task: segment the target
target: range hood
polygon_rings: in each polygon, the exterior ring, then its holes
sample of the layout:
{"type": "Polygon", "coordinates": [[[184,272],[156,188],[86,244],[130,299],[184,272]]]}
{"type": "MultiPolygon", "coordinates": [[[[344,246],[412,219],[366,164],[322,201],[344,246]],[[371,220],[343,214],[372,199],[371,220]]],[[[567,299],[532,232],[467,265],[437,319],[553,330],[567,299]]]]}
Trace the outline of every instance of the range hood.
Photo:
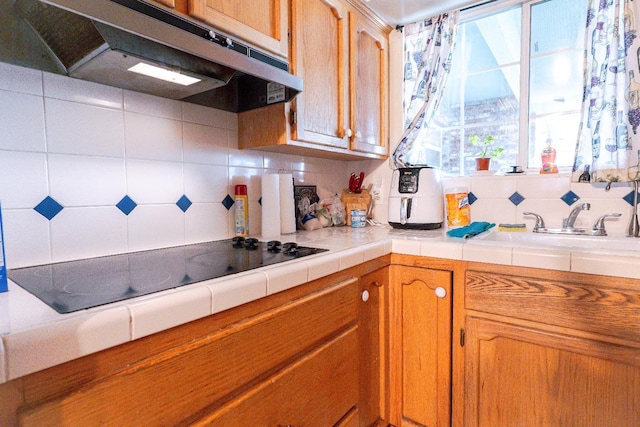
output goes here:
{"type": "Polygon", "coordinates": [[[0,0],[0,61],[56,73],[108,85],[235,112],[240,112],[290,100],[302,90],[302,80],[288,72],[288,62],[260,51],[204,25],[151,3],[135,0],[0,0]],[[157,67],[164,71],[173,71],[198,81],[188,86],[135,73],[129,70],[140,63],[157,67]]]}

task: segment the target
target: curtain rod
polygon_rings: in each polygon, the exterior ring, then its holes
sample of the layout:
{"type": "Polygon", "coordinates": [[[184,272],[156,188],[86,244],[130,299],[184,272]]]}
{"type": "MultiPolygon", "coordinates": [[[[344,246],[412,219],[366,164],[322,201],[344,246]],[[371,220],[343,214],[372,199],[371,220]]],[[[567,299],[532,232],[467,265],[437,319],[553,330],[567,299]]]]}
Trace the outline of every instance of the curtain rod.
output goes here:
{"type": "MultiPolygon", "coordinates": [[[[460,12],[464,12],[479,7],[499,1],[500,0],[485,0],[487,1],[480,2],[460,9],[460,12]]],[[[404,25],[396,25],[395,29],[398,31],[402,31],[404,27],[404,25]]],[[[428,19],[424,21],[427,21],[429,24],[431,20],[430,18],[428,19]]]]}

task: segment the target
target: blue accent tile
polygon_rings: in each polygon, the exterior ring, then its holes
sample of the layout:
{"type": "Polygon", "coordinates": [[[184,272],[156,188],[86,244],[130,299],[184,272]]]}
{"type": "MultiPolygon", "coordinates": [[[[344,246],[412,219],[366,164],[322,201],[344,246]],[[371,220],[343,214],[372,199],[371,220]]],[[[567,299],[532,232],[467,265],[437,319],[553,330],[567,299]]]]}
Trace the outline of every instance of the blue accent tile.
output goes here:
{"type": "Polygon", "coordinates": [[[525,197],[524,197],[516,191],[509,197],[509,200],[516,206],[517,206],[525,200],[525,197]]]}
{"type": "Polygon", "coordinates": [[[562,200],[569,206],[570,206],[574,203],[580,199],[580,197],[572,191],[570,191],[561,196],[561,200],[562,200]]]}
{"type": "Polygon", "coordinates": [[[234,203],[234,199],[229,195],[227,195],[222,202],[223,206],[228,210],[232,207],[234,203]]]}
{"type": "MultiPolygon", "coordinates": [[[[624,197],[623,196],[623,200],[624,200],[632,206],[633,206],[633,191],[632,191],[624,197]]],[[[639,198],[640,200],[640,195],[639,198]]]]}
{"type": "Polygon", "coordinates": [[[122,211],[125,215],[129,215],[137,206],[137,205],[129,196],[125,195],[116,205],[117,208],[122,211]]]}
{"type": "Polygon", "coordinates": [[[183,195],[176,203],[177,206],[184,212],[186,212],[188,208],[192,205],[192,202],[188,199],[186,195],[183,195]]]}
{"type": "Polygon", "coordinates": [[[49,196],[45,197],[38,205],[34,207],[34,210],[49,220],[56,216],[64,207],[55,200],[49,196]]]}
{"type": "Polygon", "coordinates": [[[471,205],[478,200],[477,196],[476,196],[471,192],[469,192],[468,195],[468,201],[470,205],[471,205]]]}

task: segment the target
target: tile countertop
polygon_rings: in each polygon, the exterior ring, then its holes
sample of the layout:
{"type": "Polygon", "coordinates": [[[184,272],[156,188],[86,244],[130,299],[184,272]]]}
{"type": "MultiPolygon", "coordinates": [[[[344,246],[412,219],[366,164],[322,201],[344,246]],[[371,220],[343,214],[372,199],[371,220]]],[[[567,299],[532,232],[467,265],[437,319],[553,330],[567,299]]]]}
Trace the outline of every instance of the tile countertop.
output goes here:
{"type": "Polygon", "coordinates": [[[115,303],[67,314],[59,314],[35,297],[10,281],[9,292],[0,295],[0,383],[13,379],[216,313],[351,267],[391,252],[404,254],[551,269],[634,278],[640,279],[640,238],[637,245],[639,250],[609,252],[599,249],[585,249],[533,246],[515,242],[489,241],[476,238],[466,240],[447,237],[443,230],[426,231],[394,230],[386,226],[361,228],[335,227],[308,232],[300,232],[285,239],[304,245],[329,249],[329,251],[295,260],[115,303]]]}

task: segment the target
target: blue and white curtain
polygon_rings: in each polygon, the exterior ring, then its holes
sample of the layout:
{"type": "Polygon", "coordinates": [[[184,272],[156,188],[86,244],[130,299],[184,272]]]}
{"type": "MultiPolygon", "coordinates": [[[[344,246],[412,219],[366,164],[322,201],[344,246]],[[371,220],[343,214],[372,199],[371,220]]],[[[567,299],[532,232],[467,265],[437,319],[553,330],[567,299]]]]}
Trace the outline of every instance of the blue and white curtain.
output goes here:
{"type": "Polygon", "coordinates": [[[412,87],[411,100],[408,105],[404,105],[406,122],[405,130],[399,143],[393,154],[393,168],[426,165],[426,159],[420,143],[415,143],[421,134],[428,126],[436,111],[443,92],[450,69],[450,65],[455,43],[460,11],[456,10],[432,18],[427,20],[405,25],[404,30],[405,56],[404,85],[412,87]]]}
{"type": "Polygon", "coordinates": [[[640,0],[590,0],[586,26],[586,41],[584,77],[584,92],[581,121],[572,176],[572,181],[611,182],[622,182],[640,179],[638,164],[640,157],[640,83],[640,40],[637,33],[640,5],[640,0]]]}

